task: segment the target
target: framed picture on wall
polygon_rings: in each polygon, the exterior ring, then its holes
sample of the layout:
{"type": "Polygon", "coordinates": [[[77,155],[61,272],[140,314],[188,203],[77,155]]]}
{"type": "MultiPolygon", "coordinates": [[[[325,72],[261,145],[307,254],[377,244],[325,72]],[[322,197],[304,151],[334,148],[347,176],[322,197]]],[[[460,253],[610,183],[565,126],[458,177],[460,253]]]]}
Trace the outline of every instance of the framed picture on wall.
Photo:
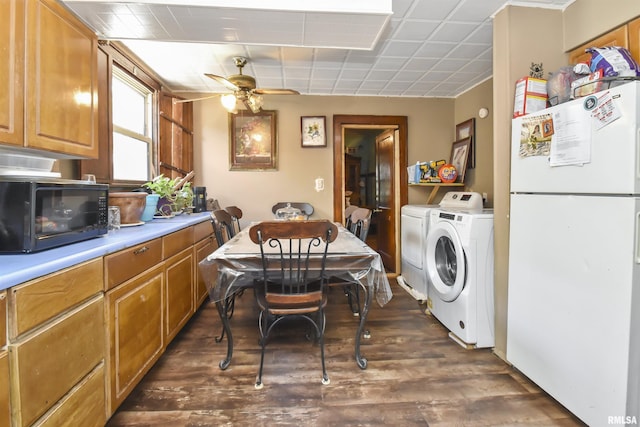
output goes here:
{"type": "Polygon", "coordinates": [[[475,150],[474,146],[475,130],[475,117],[470,119],[456,125],[456,131],[455,140],[460,141],[467,138],[471,138],[471,142],[469,150],[469,156],[468,163],[467,167],[471,169],[475,167],[475,150]]]}
{"type": "Polygon", "coordinates": [[[302,147],[327,147],[326,129],[325,125],[326,120],[325,116],[301,116],[301,143],[302,147]]]}
{"type": "Polygon", "coordinates": [[[458,174],[456,181],[457,182],[463,183],[468,163],[469,151],[471,148],[471,138],[469,137],[463,139],[459,141],[455,141],[452,145],[451,153],[450,162],[455,167],[458,174]]]}
{"type": "Polygon", "coordinates": [[[255,113],[246,110],[242,110],[235,114],[229,113],[230,162],[230,170],[265,170],[276,169],[277,133],[277,112],[273,110],[265,110],[255,113]]]}

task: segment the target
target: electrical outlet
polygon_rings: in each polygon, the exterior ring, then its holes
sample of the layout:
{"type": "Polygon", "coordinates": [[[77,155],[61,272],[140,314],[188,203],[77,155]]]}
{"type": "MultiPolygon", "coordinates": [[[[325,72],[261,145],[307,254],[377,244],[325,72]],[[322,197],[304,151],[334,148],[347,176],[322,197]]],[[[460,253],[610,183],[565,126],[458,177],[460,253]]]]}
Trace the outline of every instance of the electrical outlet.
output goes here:
{"type": "Polygon", "coordinates": [[[318,193],[319,192],[324,190],[324,179],[320,177],[317,177],[315,181],[315,189],[318,193]]]}

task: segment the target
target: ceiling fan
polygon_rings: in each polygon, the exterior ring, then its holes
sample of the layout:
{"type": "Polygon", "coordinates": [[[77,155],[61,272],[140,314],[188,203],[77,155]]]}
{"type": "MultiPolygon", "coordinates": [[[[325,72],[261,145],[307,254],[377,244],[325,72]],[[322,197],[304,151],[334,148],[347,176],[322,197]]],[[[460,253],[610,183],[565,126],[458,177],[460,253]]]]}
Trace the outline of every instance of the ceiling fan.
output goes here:
{"type": "Polygon", "coordinates": [[[235,111],[237,102],[240,101],[254,113],[259,112],[262,106],[262,95],[276,94],[279,95],[299,95],[299,92],[291,89],[260,89],[256,88],[256,81],[254,77],[242,73],[242,69],[247,63],[247,58],[238,56],[233,58],[235,64],[238,69],[238,74],[232,75],[226,77],[205,73],[205,75],[220,83],[234,92],[231,94],[223,95],[221,100],[226,109],[230,111],[235,111]]]}

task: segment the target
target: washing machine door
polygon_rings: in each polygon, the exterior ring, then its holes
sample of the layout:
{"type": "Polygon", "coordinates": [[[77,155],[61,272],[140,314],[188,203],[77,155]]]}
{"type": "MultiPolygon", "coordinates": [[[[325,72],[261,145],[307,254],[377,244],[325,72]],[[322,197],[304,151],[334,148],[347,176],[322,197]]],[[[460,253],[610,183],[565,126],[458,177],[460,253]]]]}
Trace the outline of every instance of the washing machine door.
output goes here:
{"type": "Polygon", "coordinates": [[[454,301],[460,294],[464,288],[466,282],[467,268],[465,255],[461,240],[454,226],[450,222],[443,221],[435,224],[429,231],[426,244],[427,246],[426,267],[430,281],[437,294],[433,296],[447,302],[454,301]]]}

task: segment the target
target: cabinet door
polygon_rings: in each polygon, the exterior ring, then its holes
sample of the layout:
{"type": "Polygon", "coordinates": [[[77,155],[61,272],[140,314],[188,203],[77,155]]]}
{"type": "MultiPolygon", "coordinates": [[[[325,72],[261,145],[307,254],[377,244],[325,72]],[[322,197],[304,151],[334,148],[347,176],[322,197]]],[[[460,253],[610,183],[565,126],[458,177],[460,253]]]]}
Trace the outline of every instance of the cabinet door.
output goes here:
{"type": "Polygon", "coordinates": [[[27,29],[26,52],[26,131],[25,146],[81,157],[98,158],[97,36],[55,0],[34,0],[26,2],[27,29]]]}
{"type": "Polygon", "coordinates": [[[195,274],[196,280],[194,288],[194,311],[197,310],[207,297],[208,293],[203,275],[200,271],[198,264],[201,261],[218,248],[217,242],[212,234],[210,236],[199,242],[194,246],[195,262],[195,274]]]}
{"type": "Polygon", "coordinates": [[[638,18],[628,23],[628,30],[629,50],[632,56],[636,61],[636,62],[640,62],[640,18],[638,18]]]}
{"type": "Polygon", "coordinates": [[[18,0],[0,1],[0,143],[22,146],[24,130],[23,126],[24,112],[23,102],[24,72],[24,1],[18,0]]]}
{"type": "Polygon", "coordinates": [[[193,278],[194,260],[192,246],[165,261],[166,280],[165,284],[166,292],[166,297],[165,301],[166,307],[166,343],[168,344],[179,331],[186,323],[194,312],[193,291],[193,278]]]}
{"type": "Polygon", "coordinates": [[[161,264],[111,290],[106,295],[107,320],[108,324],[110,393],[111,397],[109,414],[112,414],[161,355],[164,347],[163,320],[163,300],[164,266],[161,264]]]}
{"type": "MultiPolygon", "coordinates": [[[[16,426],[31,425],[51,408],[100,364],[104,361],[105,353],[104,326],[104,297],[100,294],[77,308],[36,330],[25,338],[9,345],[12,389],[11,393],[13,417],[16,426]]],[[[104,394],[102,404],[104,409],[104,394]]]]}
{"type": "Polygon", "coordinates": [[[7,426],[11,425],[10,408],[9,364],[8,353],[5,349],[4,351],[0,351],[0,425],[7,426]]]}
{"type": "Polygon", "coordinates": [[[568,53],[570,64],[576,64],[582,62],[589,62],[591,58],[591,54],[585,52],[585,49],[592,47],[619,46],[620,47],[628,48],[628,43],[627,26],[624,25],[589,42],[569,52],[568,53]]]}

